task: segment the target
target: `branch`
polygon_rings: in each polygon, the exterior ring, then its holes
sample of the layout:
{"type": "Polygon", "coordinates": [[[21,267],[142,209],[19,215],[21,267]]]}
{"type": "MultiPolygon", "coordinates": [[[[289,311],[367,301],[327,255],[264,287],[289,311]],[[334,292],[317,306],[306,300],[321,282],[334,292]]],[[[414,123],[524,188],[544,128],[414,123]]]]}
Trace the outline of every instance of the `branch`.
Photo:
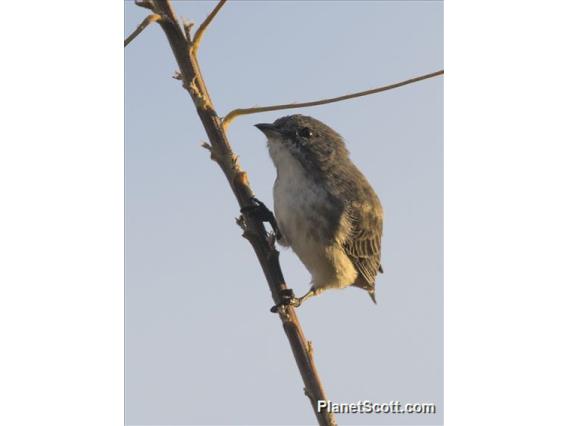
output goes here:
{"type": "MultiPolygon", "coordinates": [[[[221,120],[215,111],[200,71],[195,48],[188,50],[184,31],[178,24],[169,0],[154,0],[155,12],[165,17],[158,21],[167,38],[180,70],[183,86],[189,92],[209,140],[207,148],[211,153],[211,157],[221,168],[238,202],[240,208],[254,207],[251,200],[254,194],[245,171],[240,167],[237,157],[229,143],[221,120]]],[[[278,314],[289,342],[304,384],[306,394],[309,398],[319,426],[336,426],[333,414],[326,409],[318,410],[317,401],[328,399],[325,393],[314,362],[312,346],[305,337],[294,308],[290,306],[284,306],[278,309],[278,314]]],[[[263,271],[275,303],[280,304],[282,291],[287,289],[279,262],[279,254],[267,233],[263,224],[255,215],[246,214],[238,221],[243,230],[243,235],[251,244],[263,271]]],[[[201,26],[195,37],[198,42],[204,31],[224,2],[222,0],[201,26]]]]}
{"type": "Polygon", "coordinates": [[[369,95],[385,91],[434,77],[444,74],[444,70],[440,70],[435,72],[417,77],[407,80],[389,85],[364,91],[321,100],[298,103],[282,104],[263,107],[257,107],[236,109],[229,112],[223,119],[223,127],[226,129],[233,120],[239,116],[264,112],[288,109],[317,106],[341,101],[369,95]]]}
{"type": "Polygon", "coordinates": [[[134,2],[137,6],[148,9],[154,11],[155,8],[153,2],[152,4],[152,0],[135,0],[134,2]]]}
{"type": "Polygon", "coordinates": [[[221,0],[203,22],[199,27],[195,34],[195,36],[192,45],[192,49],[195,55],[199,47],[202,38],[206,30],[209,25],[226,2],[228,0],[221,0]]]}
{"type": "Polygon", "coordinates": [[[124,42],[124,47],[125,47],[136,37],[149,25],[154,22],[160,21],[161,17],[161,16],[157,14],[153,14],[148,16],[139,24],[139,25],[130,36],[127,37],[124,42]]]}

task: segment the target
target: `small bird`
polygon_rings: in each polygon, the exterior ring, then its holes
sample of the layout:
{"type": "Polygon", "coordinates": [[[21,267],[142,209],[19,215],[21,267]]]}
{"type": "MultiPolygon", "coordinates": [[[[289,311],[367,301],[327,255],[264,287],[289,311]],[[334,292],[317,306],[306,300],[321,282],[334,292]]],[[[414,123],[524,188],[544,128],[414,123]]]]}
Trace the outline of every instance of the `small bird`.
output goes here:
{"type": "Polygon", "coordinates": [[[375,304],[375,281],[378,271],[382,273],[381,258],[381,240],[383,224],[383,210],[378,197],[366,178],[352,162],[342,137],[327,125],[311,117],[297,114],[279,118],[273,124],[261,123],[254,125],[266,135],[269,153],[278,173],[273,189],[274,203],[274,213],[278,229],[276,233],[279,244],[292,248],[312,276],[312,286],[309,292],[300,298],[291,298],[287,303],[298,306],[307,299],[327,289],[353,286],[366,290],[375,304]]]}

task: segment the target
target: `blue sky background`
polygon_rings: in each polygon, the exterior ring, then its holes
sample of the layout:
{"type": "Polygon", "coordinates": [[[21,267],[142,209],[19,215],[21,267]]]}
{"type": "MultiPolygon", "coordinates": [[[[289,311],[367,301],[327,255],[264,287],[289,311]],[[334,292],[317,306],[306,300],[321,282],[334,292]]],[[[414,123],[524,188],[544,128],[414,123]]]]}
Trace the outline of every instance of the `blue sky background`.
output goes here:
{"type": "MultiPolygon", "coordinates": [[[[159,25],[149,27],[125,49],[125,286],[125,384],[126,424],[313,424],[314,418],[279,319],[268,311],[273,302],[253,251],[234,222],[239,210],[222,173],[199,144],[207,138],[188,95],[172,77],[177,65],[159,25]]],[[[439,415],[337,415],[339,424],[441,424],[443,407],[443,246],[443,133],[442,120],[443,78],[437,78],[365,98],[313,108],[252,115],[237,119],[229,129],[229,138],[251,180],[256,195],[271,206],[275,171],[266,151],[264,136],[252,126],[291,113],[309,114],[325,122],[344,136],[353,158],[379,194],[385,210],[383,257],[384,272],[377,284],[378,307],[373,305],[365,293],[357,289],[328,292],[306,303],[298,312],[307,337],[314,343],[316,362],[329,397],[338,402],[375,401],[434,402],[439,415]]],[[[238,107],[318,99],[384,85],[443,68],[443,3],[437,2],[257,2],[233,1],[224,7],[204,37],[200,52],[201,67],[219,115],[238,107]]],[[[286,281],[300,295],[309,288],[309,274],[292,252],[282,249],[281,261],[286,281]]],[[[210,2],[174,2],[178,15],[200,23],[215,4],[210,2]]],[[[125,34],[134,29],[147,13],[130,2],[125,3],[125,34]]]]}

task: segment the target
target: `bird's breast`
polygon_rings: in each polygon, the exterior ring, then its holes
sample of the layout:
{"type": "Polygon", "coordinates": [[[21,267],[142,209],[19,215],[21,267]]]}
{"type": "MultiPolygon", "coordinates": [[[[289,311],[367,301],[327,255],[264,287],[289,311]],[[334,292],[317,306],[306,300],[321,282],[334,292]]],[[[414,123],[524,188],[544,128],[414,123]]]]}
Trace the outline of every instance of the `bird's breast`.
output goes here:
{"type": "Polygon", "coordinates": [[[312,275],[312,283],[316,288],[327,287],[342,287],[353,283],[357,273],[351,262],[342,249],[340,241],[344,238],[346,227],[342,226],[341,215],[343,208],[340,201],[331,196],[322,184],[314,179],[294,157],[287,152],[276,147],[272,149],[271,154],[277,168],[277,177],[274,187],[274,212],[285,244],[290,246],[312,275]]]}
{"type": "Polygon", "coordinates": [[[274,207],[276,219],[286,240],[300,257],[318,247],[322,247],[329,243],[334,237],[337,219],[336,208],[323,186],[314,179],[294,157],[284,152],[279,158],[277,165],[278,175],[274,187],[274,207]]]}

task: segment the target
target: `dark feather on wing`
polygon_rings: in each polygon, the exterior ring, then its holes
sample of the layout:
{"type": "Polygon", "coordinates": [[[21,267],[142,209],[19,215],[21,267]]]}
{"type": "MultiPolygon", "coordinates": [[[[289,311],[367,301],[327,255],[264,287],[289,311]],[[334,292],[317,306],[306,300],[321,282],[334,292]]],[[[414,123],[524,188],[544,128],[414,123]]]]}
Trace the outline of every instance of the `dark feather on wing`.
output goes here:
{"type": "Polygon", "coordinates": [[[358,208],[350,208],[347,213],[351,222],[351,230],[350,237],[344,242],[344,248],[349,257],[365,282],[358,281],[355,285],[365,288],[370,288],[374,287],[375,278],[382,269],[380,260],[381,254],[382,218],[381,211],[370,206],[358,206],[358,208]]]}

